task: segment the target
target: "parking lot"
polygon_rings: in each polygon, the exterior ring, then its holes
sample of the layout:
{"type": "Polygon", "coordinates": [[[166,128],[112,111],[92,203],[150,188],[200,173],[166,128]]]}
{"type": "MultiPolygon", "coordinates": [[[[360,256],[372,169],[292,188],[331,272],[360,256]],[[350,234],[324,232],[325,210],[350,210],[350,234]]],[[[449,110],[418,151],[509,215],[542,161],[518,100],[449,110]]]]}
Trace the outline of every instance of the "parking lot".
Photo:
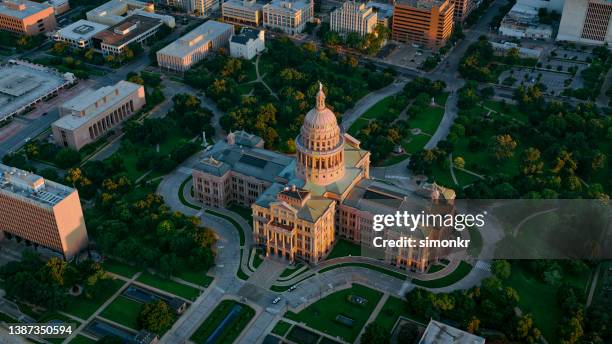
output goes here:
{"type": "Polygon", "coordinates": [[[387,56],[383,58],[385,62],[396,65],[415,69],[419,67],[433,52],[429,50],[408,44],[403,44],[397,43],[395,48],[388,52],[387,56]]]}

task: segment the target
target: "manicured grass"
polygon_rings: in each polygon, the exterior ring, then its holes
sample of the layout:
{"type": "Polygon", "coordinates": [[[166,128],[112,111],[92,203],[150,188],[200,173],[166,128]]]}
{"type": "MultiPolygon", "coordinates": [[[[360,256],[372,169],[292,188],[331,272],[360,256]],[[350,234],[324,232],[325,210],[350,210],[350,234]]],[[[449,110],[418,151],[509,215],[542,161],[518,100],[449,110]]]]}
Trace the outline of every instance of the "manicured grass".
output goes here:
{"type": "Polygon", "coordinates": [[[296,325],[290,331],[286,338],[298,344],[314,344],[318,343],[318,342],[321,337],[320,335],[312,331],[296,325]]]}
{"type": "Polygon", "coordinates": [[[196,271],[184,269],[176,273],[175,276],[176,277],[188,282],[202,286],[207,288],[211,284],[214,279],[214,277],[207,275],[205,271],[196,271]]]}
{"type": "Polygon", "coordinates": [[[436,105],[445,106],[446,103],[449,96],[449,94],[448,92],[444,92],[439,95],[434,97],[436,105]]]}
{"type": "Polygon", "coordinates": [[[187,178],[180,184],[178,192],[179,198],[182,204],[193,209],[199,210],[202,208],[199,206],[191,203],[186,200],[184,196],[184,189],[187,183],[191,180],[192,180],[192,176],[190,176],[187,178]]]}
{"type": "Polygon", "coordinates": [[[220,217],[226,220],[232,224],[236,228],[239,233],[240,239],[240,245],[244,247],[245,241],[245,235],[244,230],[235,220],[230,217],[212,210],[206,210],[205,212],[214,216],[220,217]]]}
{"type": "Polygon", "coordinates": [[[422,133],[418,135],[414,135],[410,134],[409,137],[402,142],[402,146],[407,153],[413,154],[418,152],[424,148],[427,143],[431,138],[431,136],[422,133]]]}
{"type": "Polygon", "coordinates": [[[283,336],[288,332],[292,325],[291,324],[281,320],[279,320],[279,321],[274,327],[272,331],[272,333],[282,336],[283,336]]]}
{"type": "Polygon", "coordinates": [[[329,254],[326,259],[331,259],[340,257],[357,256],[361,256],[361,246],[359,245],[344,239],[339,239],[336,243],[332,250],[329,254]]]}
{"type": "Polygon", "coordinates": [[[298,263],[294,266],[289,266],[283,270],[279,277],[287,277],[291,275],[301,268],[303,265],[300,263],[298,263]]]}
{"type": "Polygon", "coordinates": [[[259,251],[255,250],[254,252],[253,263],[254,268],[257,269],[263,262],[263,260],[260,255],[259,251]]]}
{"type": "Polygon", "coordinates": [[[199,296],[200,292],[199,290],[190,286],[186,285],[167,279],[160,276],[154,275],[148,272],[143,272],[136,280],[140,282],[162,290],[189,300],[195,300],[199,296]]]}
{"type": "Polygon", "coordinates": [[[484,106],[504,115],[508,116],[524,123],[528,123],[528,116],[519,110],[516,105],[510,104],[504,104],[500,101],[488,100],[483,103],[484,106]]]}
{"type": "Polygon", "coordinates": [[[436,264],[435,265],[431,265],[428,270],[427,273],[433,273],[439,271],[441,271],[446,266],[442,265],[436,264]]]}
{"type": "Polygon", "coordinates": [[[124,281],[117,279],[112,279],[108,282],[108,286],[101,291],[95,298],[89,299],[83,294],[76,297],[71,297],[64,310],[64,311],[81,319],[87,319],[107,300],[124,285],[124,281]]]}
{"type": "Polygon", "coordinates": [[[414,320],[421,323],[425,324],[429,321],[423,317],[419,317],[409,313],[407,309],[406,301],[399,298],[393,296],[389,296],[385,303],[378,314],[374,321],[379,324],[384,328],[386,332],[390,334],[395,324],[400,316],[414,320]]]}
{"type": "Polygon", "coordinates": [[[135,274],[141,270],[137,268],[124,263],[122,263],[112,259],[105,259],[102,265],[105,270],[113,273],[127,278],[131,278],[135,274]]]}
{"type": "Polygon", "coordinates": [[[231,204],[233,205],[230,205],[228,210],[232,211],[236,213],[242,217],[247,223],[252,224],[253,222],[252,209],[250,208],[244,207],[240,205],[235,204],[231,204]]]}
{"type": "Polygon", "coordinates": [[[365,127],[369,124],[369,120],[362,118],[358,118],[349,128],[348,133],[353,136],[355,136],[359,133],[361,129],[365,127]]]}
{"type": "Polygon", "coordinates": [[[329,295],[314,303],[298,313],[287,312],[284,317],[300,322],[305,323],[307,326],[333,336],[339,336],[349,342],[354,342],[362,328],[382,296],[381,292],[366,287],[358,284],[353,284],[351,288],[339,291],[329,295]],[[350,295],[360,296],[368,300],[367,304],[358,305],[347,300],[350,295]],[[355,322],[350,327],[339,322],[335,319],[339,315],[343,315],[352,319],[355,322]]]}
{"type": "Polygon", "coordinates": [[[100,316],[107,319],[136,330],[139,330],[137,319],[143,304],[132,300],[122,296],[119,296],[101,312],[100,316]]]}
{"type": "Polygon", "coordinates": [[[440,107],[427,107],[426,110],[420,113],[413,117],[409,118],[408,122],[411,128],[418,128],[422,131],[431,135],[433,135],[437,128],[444,114],[444,108],[440,107]]]}
{"type": "Polygon", "coordinates": [[[409,156],[405,154],[401,154],[403,155],[392,155],[387,157],[380,165],[381,166],[389,166],[394,165],[403,161],[408,158],[409,158],[409,156]]]}
{"type": "Polygon", "coordinates": [[[389,96],[385,98],[384,98],[375,104],[367,110],[362,114],[361,118],[368,119],[376,119],[387,112],[387,110],[392,101],[394,96],[389,96]]]}
{"type": "Polygon", "coordinates": [[[71,340],[68,344],[95,344],[96,342],[96,340],[90,339],[87,337],[79,335],[76,336],[76,337],[71,340]]]}
{"type": "Polygon", "coordinates": [[[230,312],[235,305],[240,305],[242,308],[237,316],[227,324],[222,332],[217,338],[216,343],[233,343],[256,313],[251,307],[233,300],[222,300],[190,338],[193,342],[202,343],[213,334],[213,333],[230,312]]]}
{"type": "Polygon", "coordinates": [[[319,273],[324,273],[324,272],[343,267],[361,267],[380,272],[387,275],[403,280],[407,278],[407,276],[399,272],[394,271],[387,269],[378,266],[365,263],[340,263],[342,264],[333,265],[319,270],[319,273]]]}
{"type": "Polygon", "coordinates": [[[440,288],[448,286],[453,284],[465,277],[472,269],[471,265],[467,263],[462,261],[456,269],[448,275],[438,279],[427,281],[422,281],[417,279],[413,279],[412,283],[419,286],[427,288],[440,288]]]}

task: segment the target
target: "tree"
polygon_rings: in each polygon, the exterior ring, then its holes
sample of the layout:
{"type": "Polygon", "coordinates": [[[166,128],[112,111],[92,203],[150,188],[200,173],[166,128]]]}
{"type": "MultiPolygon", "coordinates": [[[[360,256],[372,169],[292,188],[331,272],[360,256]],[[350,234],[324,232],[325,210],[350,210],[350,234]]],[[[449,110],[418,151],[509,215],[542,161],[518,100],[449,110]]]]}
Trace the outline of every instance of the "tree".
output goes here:
{"type": "Polygon", "coordinates": [[[159,300],[143,305],[137,320],[140,327],[155,333],[160,334],[169,329],[174,321],[175,316],[165,301],[159,300]]]}
{"type": "Polygon", "coordinates": [[[459,156],[459,157],[454,158],[453,161],[454,166],[459,169],[463,169],[465,166],[465,162],[464,158],[463,158],[459,156]]]}
{"type": "Polygon", "coordinates": [[[491,272],[497,277],[501,280],[504,280],[510,277],[511,273],[511,267],[510,263],[506,260],[496,260],[492,263],[491,268],[491,272]]]}
{"type": "Polygon", "coordinates": [[[365,330],[361,337],[361,343],[368,344],[386,344],[390,343],[390,337],[386,330],[379,323],[373,322],[366,326],[365,330]]]}
{"type": "Polygon", "coordinates": [[[68,168],[74,166],[79,163],[81,159],[80,154],[76,151],[70,148],[65,147],[59,150],[55,158],[55,162],[59,167],[64,168],[68,168]]]}
{"type": "Polygon", "coordinates": [[[521,169],[524,175],[528,175],[541,173],[544,163],[540,159],[541,154],[539,150],[533,147],[529,147],[523,152],[522,159],[522,165],[521,169]]]}
{"type": "Polygon", "coordinates": [[[492,138],[492,146],[493,152],[495,156],[498,160],[506,160],[510,158],[514,155],[514,151],[517,146],[517,142],[513,139],[511,135],[507,134],[502,135],[497,135],[492,138]]]}

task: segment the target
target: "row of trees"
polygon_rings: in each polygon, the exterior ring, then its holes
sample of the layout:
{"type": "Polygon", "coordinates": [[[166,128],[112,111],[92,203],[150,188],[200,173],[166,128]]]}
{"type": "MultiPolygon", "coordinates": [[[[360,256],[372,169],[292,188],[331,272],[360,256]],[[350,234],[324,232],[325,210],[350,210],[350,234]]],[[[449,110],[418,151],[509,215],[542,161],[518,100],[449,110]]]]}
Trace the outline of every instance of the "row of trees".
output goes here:
{"type": "Polygon", "coordinates": [[[351,32],[344,35],[330,30],[329,24],[322,24],[317,34],[322,40],[324,44],[331,47],[344,46],[358,51],[363,54],[372,55],[377,54],[390,37],[391,33],[389,28],[381,24],[376,25],[372,33],[368,33],[362,36],[355,32],[351,32]]]}

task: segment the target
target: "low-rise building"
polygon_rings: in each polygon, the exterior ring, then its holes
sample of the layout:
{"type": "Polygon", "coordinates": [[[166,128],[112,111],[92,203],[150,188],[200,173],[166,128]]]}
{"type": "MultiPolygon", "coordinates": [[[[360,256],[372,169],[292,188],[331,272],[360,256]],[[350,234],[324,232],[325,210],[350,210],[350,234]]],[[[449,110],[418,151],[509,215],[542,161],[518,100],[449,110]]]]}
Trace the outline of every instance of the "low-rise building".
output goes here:
{"type": "Polygon", "coordinates": [[[344,34],[353,32],[363,36],[374,31],[374,29],[377,23],[377,14],[371,7],[367,7],[365,3],[361,3],[351,0],[343,3],[342,6],[337,8],[330,13],[330,30],[344,34]]]}
{"type": "Polygon", "coordinates": [[[375,13],[376,11],[377,19],[377,23],[384,26],[389,27],[393,16],[393,5],[388,3],[382,3],[373,1],[369,1],[365,7],[372,8],[375,13]]]}
{"type": "Polygon", "coordinates": [[[24,240],[28,243],[42,246],[62,254],[66,259],[70,259],[82,251],[87,249],[88,238],[84,219],[77,190],[45,179],[37,175],[5,165],[0,164],[0,217],[0,239],[11,239],[24,240]]]}
{"type": "Polygon", "coordinates": [[[219,9],[220,5],[220,0],[192,0],[192,12],[200,16],[209,16],[215,11],[219,9]]]}
{"type": "Polygon", "coordinates": [[[222,47],[226,47],[234,32],[234,25],[218,22],[213,20],[209,20],[157,52],[157,62],[160,67],[178,71],[183,71],[188,70],[191,66],[205,58],[211,52],[222,47]]]}
{"type": "Polygon", "coordinates": [[[135,0],[111,0],[91,10],[86,13],[87,20],[107,25],[109,26],[117,24],[123,21],[128,17],[135,14],[149,17],[161,20],[166,25],[172,28],[175,27],[175,20],[173,16],[156,14],[154,4],[151,2],[143,2],[135,0]]]}
{"type": "Polygon", "coordinates": [[[76,77],[71,73],[60,73],[56,70],[48,67],[18,60],[10,60],[7,64],[0,66],[0,123],[32,108],[38,103],[42,102],[58,94],[60,90],[77,82],[76,77]]]}
{"type": "Polygon", "coordinates": [[[538,9],[524,4],[516,3],[503,19],[498,30],[500,34],[509,37],[535,39],[551,39],[553,31],[550,25],[539,24],[539,20],[538,9]]]}
{"type": "Polygon", "coordinates": [[[132,15],[120,22],[94,35],[92,40],[94,48],[100,51],[105,55],[117,55],[122,54],[125,48],[131,44],[141,43],[152,36],[156,34],[159,29],[163,24],[161,20],[146,16],[136,15],[132,15]]]}
{"type": "Polygon", "coordinates": [[[466,332],[456,328],[431,319],[418,344],[485,344],[485,338],[466,332]]]}
{"type": "Polygon", "coordinates": [[[587,44],[597,45],[612,44],[612,1],[606,0],[566,0],[564,6],[556,41],[566,41],[587,44]]]}
{"type": "Polygon", "coordinates": [[[445,45],[452,33],[454,25],[454,4],[449,0],[399,0],[395,2],[392,24],[392,39],[402,43],[409,43],[421,45],[431,48],[437,48],[445,45]]]}
{"type": "Polygon", "coordinates": [[[46,3],[41,3],[25,0],[5,0],[0,2],[0,30],[9,31],[14,33],[32,36],[45,32],[52,32],[57,26],[54,10],[52,6],[46,3]]]}
{"type": "Polygon", "coordinates": [[[48,0],[47,3],[53,7],[56,16],[63,14],[70,10],[70,7],[69,0],[48,0]]]}
{"type": "Polygon", "coordinates": [[[78,150],[102,137],[141,109],[146,104],[144,86],[126,81],[119,81],[116,85],[103,87],[97,90],[88,89],[60,106],[59,111],[61,118],[52,124],[53,136],[58,145],[78,150]]]}
{"type": "Polygon", "coordinates": [[[265,31],[263,30],[244,27],[239,35],[233,36],[230,41],[230,56],[237,58],[241,58],[249,60],[265,49],[265,31]]]}
{"type": "Polygon", "coordinates": [[[539,59],[542,53],[542,49],[532,49],[518,46],[516,43],[509,42],[499,43],[495,42],[491,42],[495,54],[500,56],[504,56],[512,49],[516,49],[518,53],[521,58],[526,58],[539,59]]]}
{"type": "Polygon", "coordinates": [[[53,36],[55,41],[69,43],[72,47],[83,49],[92,47],[92,38],[98,33],[108,28],[108,26],[106,25],[81,19],[57,31],[53,36]]]}
{"type": "Polygon", "coordinates": [[[299,33],[304,29],[307,23],[312,21],[314,17],[314,3],[310,0],[272,0],[271,2],[263,6],[263,22],[265,27],[274,30],[278,30],[291,35],[299,33]]]}
{"type": "Polygon", "coordinates": [[[263,4],[259,3],[255,0],[229,0],[222,3],[222,17],[225,22],[229,22],[239,24],[241,25],[258,26],[262,23],[262,10],[263,4]]]}

